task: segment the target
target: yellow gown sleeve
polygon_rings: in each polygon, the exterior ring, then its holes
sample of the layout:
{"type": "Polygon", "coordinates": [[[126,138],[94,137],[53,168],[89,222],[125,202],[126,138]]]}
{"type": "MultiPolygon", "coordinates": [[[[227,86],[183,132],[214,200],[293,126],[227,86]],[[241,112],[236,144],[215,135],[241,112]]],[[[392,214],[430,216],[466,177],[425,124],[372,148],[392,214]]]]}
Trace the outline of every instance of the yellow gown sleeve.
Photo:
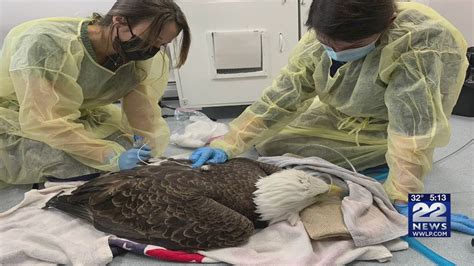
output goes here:
{"type": "MultiPolygon", "coordinates": [[[[424,191],[423,178],[431,168],[434,148],[446,145],[449,141],[450,133],[449,118],[456,102],[465,77],[467,62],[465,54],[466,50],[466,43],[461,41],[455,42],[453,37],[434,42],[430,41],[422,42],[436,46],[418,47],[401,54],[395,62],[381,72],[381,78],[389,82],[385,95],[385,102],[388,109],[388,150],[386,154],[386,159],[390,170],[388,178],[384,185],[385,189],[392,200],[408,201],[408,193],[420,193],[424,191]]],[[[429,37],[429,34],[419,34],[418,36],[429,37]]]]}
{"type": "Polygon", "coordinates": [[[288,65],[282,69],[280,74],[273,82],[271,86],[265,89],[260,99],[247,108],[240,116],[231,122],[229,126],[230,130],[223,138],[212,142],[211,147],[223,149],[227,153],[229,157],[234,157],[243,152],[253,145],[264,140],[284,127],[299,114],[309,107],[309,103],[304,101],[316,97],[314,80],[312,76],[317,58],[316,54],[322,55],[316,51],[322,47],[315,37],[314,31],[305,34],[291,54],[288,65]]]}
{"type": "Polygon", "coordinates": [[[147,70],[147,78],[134,90],[126,95],[123,99],[122,105],[125,119],[133,133],[145,138],[145,142],[151,147],[153,156],[162,156],[169,142],[170,131],[166,122],[162,117],[161,110],[158,103],[162,96],[167,85],[169,73],[169,59],[165,54],[161,53],[152,59],[140,66],[147,70]]]}

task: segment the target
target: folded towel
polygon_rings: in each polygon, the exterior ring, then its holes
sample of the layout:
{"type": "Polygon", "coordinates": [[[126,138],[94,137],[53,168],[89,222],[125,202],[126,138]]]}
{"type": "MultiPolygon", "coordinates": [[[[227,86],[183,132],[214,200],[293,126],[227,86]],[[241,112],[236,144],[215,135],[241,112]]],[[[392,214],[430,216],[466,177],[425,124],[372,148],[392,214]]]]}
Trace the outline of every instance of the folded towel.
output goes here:
{"type": "Polygon", "coordinates": [[[344,222],[341,207],[341,200],[337,197],[329,197],[321,202],[316,203],[306,208],[300,213],[301,219],[306,230],[311,239],[318,240],[336,237],[341,238],[352,238],[344,222]]]}

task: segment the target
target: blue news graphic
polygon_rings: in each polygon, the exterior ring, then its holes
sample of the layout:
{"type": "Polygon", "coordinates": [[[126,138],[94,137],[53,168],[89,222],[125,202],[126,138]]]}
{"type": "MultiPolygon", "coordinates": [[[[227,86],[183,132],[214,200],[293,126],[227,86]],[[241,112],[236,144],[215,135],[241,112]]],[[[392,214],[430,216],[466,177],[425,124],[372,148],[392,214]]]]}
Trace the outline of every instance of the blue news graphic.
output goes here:
{"type": "Polygon", "coordinates": [[[450,194],[440,193],[442,194],[409,194],[408,211],[409,233],[409,237],[451,237],[451,209],[450,194]]]}

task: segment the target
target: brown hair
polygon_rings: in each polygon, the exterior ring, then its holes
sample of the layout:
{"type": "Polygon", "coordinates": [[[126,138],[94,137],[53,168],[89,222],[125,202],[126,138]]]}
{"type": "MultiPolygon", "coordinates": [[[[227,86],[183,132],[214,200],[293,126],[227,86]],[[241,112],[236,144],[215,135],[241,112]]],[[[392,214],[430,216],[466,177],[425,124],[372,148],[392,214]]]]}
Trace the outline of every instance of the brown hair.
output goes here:
{"type": "Polygon", "coordinates": [[[167,23],[172,22],[176,23],[179,31],[182,31],[182,36],[179,59],[177,63],[177,67],[181,67],[186,61],[190,47],[191,41],[191,36],[189,27],[185,15],[177,4],[172,0],[118,0],[104,17],[98,16],[94,13],[94,20],[101,26],[109,27],[111,33],[115,27],[112,22],[113,16],[120,16],[124,17],[131,27],[143,21],[152,21],[146,32],[144,40],[144,45],[139,49],[148,49],[152,48],[161,33],[163,26],[167,23]]]}
{"type": "Polygon", "coordinates": [[[335,40],[351,42],[360,40],[382,32],[390,25],[391,19],[396,11],[395,0],[313,0],[310,9],[308,19],[306,23],[307,27],[316,31],[316,33],[325,37],[335,40]]]}

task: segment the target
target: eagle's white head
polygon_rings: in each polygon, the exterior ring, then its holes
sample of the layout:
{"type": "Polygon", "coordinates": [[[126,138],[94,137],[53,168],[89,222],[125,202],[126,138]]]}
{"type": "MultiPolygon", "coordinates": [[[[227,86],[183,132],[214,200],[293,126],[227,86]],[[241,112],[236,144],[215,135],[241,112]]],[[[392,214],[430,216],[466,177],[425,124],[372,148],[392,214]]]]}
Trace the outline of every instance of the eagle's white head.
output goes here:
{"type": "Polygon", "coordinates": [[[257,189],[254,193],[254,201],[256,205],[256,212],[260,214],[261,220],[267,221],[271,224],[281,221],[286,220],[294,226],[299,220],[299,213],[305,208],[318,200],[317,196],[329,192],[330,186],[322,180],[303,171],[291,169],[280,171],[269,176],[264,177],[257,181],[256,185],[257,189]]]}

